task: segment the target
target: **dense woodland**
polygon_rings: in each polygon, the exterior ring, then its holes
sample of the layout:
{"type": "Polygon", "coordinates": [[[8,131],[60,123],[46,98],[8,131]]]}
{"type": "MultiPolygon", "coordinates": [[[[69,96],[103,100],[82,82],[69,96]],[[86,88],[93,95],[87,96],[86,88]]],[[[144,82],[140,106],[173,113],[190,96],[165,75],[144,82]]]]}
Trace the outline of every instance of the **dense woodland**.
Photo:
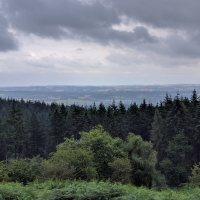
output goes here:
{"type": "MultiPolygon", "coordinates": [[[[43,170],[40,170],[40,176],[44,178],[72,179],[76,178],[84,180],[94,180],[92,179],[118,181],[125,183],[132,183],[137,186],[144,185],[151,187],[154,185],[159,186],[164,185],[166,180],[167,185],[174,187],[187,182],[191,179],[191,169],[196,163],[200,162],[200,100],[194,90],[190,99],[182,97],[178,94],[173,100],[168,94],[158,105],[153,105],[144,100],[139,106],[135,103],[131,104],[127,109],[122,101],[116,105],[115,101],[106,108],[102,103],[97,106],[94,104],[89,107],[77,105],[67,105],[54,103],[50,104],[36,101],[34,102],[17,101],[13,99],[0,99],[0,158],[1,162],[0,173],[0,179],[3,180],[9,179],[11,172],[5,172],[5,170],[13,171],[20,164],[25,167],[27,163],[32,163],[32,168],[36,162],[42,166],[43,170]],[[66,169],[64,174],[55,170],[62,166],[66,169]],[[63,158],[67,158],[67,163],[60,162],[64,160],[63,158]],[[81,160],[83,163],[76,163],[81,160]]],[[[20,179],[21,182],[32,181],[31,177],[29,172],[29,180],[20,179]]],[[[37,167],[33,168],[37,171],[37,167]]]]}

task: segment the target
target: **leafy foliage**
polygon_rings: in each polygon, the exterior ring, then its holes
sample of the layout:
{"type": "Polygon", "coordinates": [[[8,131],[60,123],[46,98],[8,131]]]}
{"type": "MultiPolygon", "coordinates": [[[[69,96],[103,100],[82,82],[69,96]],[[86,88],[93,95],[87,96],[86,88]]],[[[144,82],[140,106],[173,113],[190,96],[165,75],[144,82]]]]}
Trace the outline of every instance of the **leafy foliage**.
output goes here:
{"type": "Polygon", "coordinates": [[[25,158],[27,159],[12,159],[5,162],[6,161],[2,161],[0,164],[0,177],[1,181],[12,181],[21,183],[26,184],[35,180],[37,176],[40,172],[40,165],[42,161],[43,160],[39,157],[36,157],[32,159],[25,158]]]}
{"type": "Polygon", "coordinates": [[[106,182],[100,182],[70,181],[66,181],[64,182],[51,180],[41,183],[35,182],[24,186],[19,183],[0,183],[0,199],[4,200],[8,199],[27,200],[40,200],[44,199],[49,200],[70,200],[74,199],[85,200],[97,200],[95,199],[104,200],[108,199],[113,200],[132,200],[136,199],[145,200],[173,200],[177,199],[182,200],[194,199],[196,200],[200,198],[200,191],[199,187],[192,187],[188,185],[179,189],[169,189],[160,191],[154,190],[150,190],[146,188],[142,187],[137,187],[129,185],[113,184],[106,182]]]}
{"type": "MultiPolygon", "coordinates": [[[[195,90],[194,90],[190,99],[181,97],[179,94],[173,99],[167,94],[164,100],[155,106],[145,100],[139,105],[132,103],[127,109],[122,101],[117,105],[114,100],[107,108],[102,103],[98,106],[94,104],[88,107],[73,104],[69,106],[62,104],[61,105],[54,102],[50,105],[43,102],[25,102],[23,99],[19,101],[12,99],[4,99],[0,98],[0,161],[4,161],[8,164],[14,159],[34,158],[35,156],[39,155],[45,159],[42,163],[43,168],[41,168],[39,176],[45,179],[51,178],[56,179],[77,178],[89,180],[96,178],[99,180],[115,179],[113,174],[118,172],[114,165],[116,161],[120,166],[120,159],[129,159],[131,163],[132,174],[131,178],[131,182],[137,185],[148,185],[149,187],[157,185],[161,185],[163,178],[158,171],[159,170],[165,175],[168,185],[174,187],[189,181],[188,176],[190,176],[193,165],[200,162],[200,101],[195,90]],[[83,155],[90,166],[87,172],[84,162],[78,162],[83,155]],[[71,173],[65,174],[63,168],[66,167],[71,173]],[[134,133],[134,139],[130,139],[129,133],[134,133]],[[55,155],[48,156],[52,152],[56,152],[55,155]],[[63,161],[61,154],[66,155],[63,161]],[[83,165],[82,169],[79,165],[83,165]],[[71,160],[76,160],[76,163],[71,160]],[[141,139],[137,138],[139,135],[141,139]]],[[[2,180],[12,180],[5,175],[0,175],[2,180]]],[[[122,167],[127,168],[128,164],[122,167]]]]}
{"type": "Polygon", "coordinates": [[[122,142],[123,141],[118,138],[112,138],[109,134],[109,133],[104,130],[102,126],[97,126],[92,129],[87,133],[85,132],[81,133],[81,141],[85,146],[90,148],[94,155],[94,159],[93,159],[97,170],[99,179],[101,180],[105,180],[111,177],[111,169],[108,163],[113,161],[115,157],[122,157],[126,155],[123,151],[122,146],[122,142]]]}
{"type": "Polygon", "coordinates": [[[200,183],[200,163],[196,164],[195,164],[192,169],[192,174],[193,175],[189,176],[189,181],[192,183],[200,183]]]}
{"type": "Polygon", "coordinates": [[[129,159],[127,158],[115,158],[113,162],[109,163],[109,165],[112,171],[111,181],[114,182],[120,182],[124,184],[126,184],[131,183],[131,179],[132,167],[129,159]]]}
{"type": "Polygon", "coordinates": [[[62,180],[71,179],[78,178],[76,179],[89,180],[94,179],[96,176],[96,170],[94,166],[93,160],[93,156],[92,152],[86,149],[79,148],[77,149],[70,149],[70,148],[63,150],[59,150],[59,147],[58,149],[46,163],[44,168],[43,170],[45,174],[46,172],[47,167],[48,169],[49,163],[52,167],[52,168],[47,175],[48,178],[60,179],[62,180]]]}
{"type": "Polygon", "coordinates": [[[184,134],[182,133],[175,135],[172,141],[170,141],[167,149],[168,157],[161,162],[161,168],[168,179],[169,183],[168,184],[172,186],[176,186],[180,184],[181,183],[187,182],[188,176],[189,175],[188,171],[190,170],[186,169],[189,167],[187,159],[186,160],[187,153],[190,153],[192,149],[192,146],[188,145],[188,141],[184,134]]]}
{"type": "Polygon", "coordinates": [[[141,137],[137,136],[132,133],[130,133],[127,139],[127,143],[125,146],[126,151],[127,151],[132,164],[133,171],[132,173],[133,179],[133,183],[138,186],[145,185],[149,187],[151,187],[154,179],[157,185],[161,185],[165,186],[165,179],[160,174],[160,178],[158,173],[155,168],[155,165],[157,161],[156,158],[156,152],[157,151],[153,150],[153,145],[149,142],[143,141],[141,137]]]}

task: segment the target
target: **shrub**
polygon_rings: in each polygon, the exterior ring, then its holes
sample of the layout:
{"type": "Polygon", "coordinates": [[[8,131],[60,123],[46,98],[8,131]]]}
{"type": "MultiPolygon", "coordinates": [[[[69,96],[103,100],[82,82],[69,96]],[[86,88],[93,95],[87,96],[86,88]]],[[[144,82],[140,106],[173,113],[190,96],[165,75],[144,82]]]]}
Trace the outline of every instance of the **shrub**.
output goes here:
{"type": "Polygon", "coordinates": [[[28,183],[29,182],[34,181],[39,173],[40,169],[40,164],[42,160],[42,158],[38,157],[36,157],[32,159],[24,158],[26,159],[19,158],[21,159],[13,159],[6,161],[2,161],[0,165],[0,177],[1,181],[11,181],[23,183],[24,185],[28,183]]]}
{"type": "Polygon", "coordinates": [[[64,149],[59,149],[53,154],[49,160],[45,160],[42,164],[41,173],[41,177],[44,179],[56,179],[63,180],[72,179],[77,178],[75,179],[89,180],[94,179],[96,176],[96,170],[94,166],[93,159],[93,154],[89,150],[78,148],[80,149],[68,149],[62,150],[64,149]]]}
{"type": "Polygon", "coordinates": [[[130,161],[128,158],[116,158],[113,162],[109,163],[109,165],[111,168],[113,172],[111,177],[111,181],[114,182],[120,182],[124,184],[132,183],[131,182],[131,175],[132,169],[130,161]]]}
{"type": "Polygon", "coordinates": [[[193,175],[189,176],[189,181],[192,183],[200,183],[200,161],[199,163],[194,165],[192,170],[192,174],[193,175]]]}

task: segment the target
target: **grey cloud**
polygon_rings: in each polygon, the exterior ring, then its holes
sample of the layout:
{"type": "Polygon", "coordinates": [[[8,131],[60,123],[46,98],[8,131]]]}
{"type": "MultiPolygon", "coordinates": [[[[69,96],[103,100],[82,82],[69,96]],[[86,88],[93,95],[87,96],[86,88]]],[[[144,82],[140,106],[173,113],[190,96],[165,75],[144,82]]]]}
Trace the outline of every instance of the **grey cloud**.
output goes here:
{"type": "MultiPolygon", "coordinates": [[[[2,7],[2,12],[6,15],[6,19],[13,28],[28,34],[34,34],[40,37],[49,37],[55,39],[69,39],[80,40],[84,42],[95,42],[104,45],[113,45],[119,48],[123,46],[143,51],[151,51],[158,54],[165,54],[170,56],[187,57],[195,58],[199,56],[200,50],[200,39],[200,14],[199,10],[200,6],[200,2],[193,0],[189,1],[185,0],[166,0],[161,2],[160,0],[153,0],[149,1],[145,0],[128,0],[124,1],[120,0],[94,0],[89,3],[84,3],[84,1],[74,0],[36,0],[32,1],[22,0],[0,0],[2,7]],[[147,28],[148,26],[164,29],[169,29],[174,31],[179,30],[186,32],[185,39],[172,32],[170,36],[165,38],[159,38],[151,35],[147,28]],[[122,30],[115,30],[111,28],[113,24],[118,25],[122,22],[121,16],[125,16],[130,20],[144,24],[144,26],[136,26],[132,32],[122,30]]],[[[7,22],[3,26],[0,38],[1,50],[13,49],[17,48],[17,44],[12,34],[7,31],[8,26],[7,22]]]]}
{"type": "Polygon", "coordinates": [[[76,51],[83,51],[83,49],[81,48],[77,48],[76,51]]]}
{"type": "MultiPolygon", "coordinates": [[[[159,44],[149,46],[148,44],[140,50],[148,50],[153,51],[158,54],[165,54],[171,56],[183,57],[194,58],[198,58],[200,54],[200,14],[199,10],[200,6],[200,2],[195,0],[188,1],[186,0],[175,0],[177,1],[170,0],[166,0],[161,2],[160,0],[153,0],[149,1],[145,0],[126,0],[126,2],[119,0],[111,0],[113,8],[121,15],[128,17],[128,20],[133,20],[131,21],[142,23],[146,25],[154,28],[158,28],[162,29],[171,30],[171,35],[165,38],[156,38],[157,41],[159,41],[159,44]],[[180,31],[185,33],[185,36],[179,35],[175,32],[180,31]]],[[[141,37],[142,33],[137,34],[141,37]]],[[[105,4],[108,0],[104,0],[105,4]]],[[[149,37],[145,37],[146,39],[149,37]]]]}
{"type": "Polygon", "coordinates": [[[5,52],[12,50],[16,50],[18,49],[18,45],[19,45],[17,41],[12,33],[8,31],[8,24],[4,16],[0,13],[0,31],[1,29],[0,34],[0,51],[5,52]]]}
{"type": "Polygon", "coordinates": [[[137,26],[133,31],[134,32],[122,31],[114,30],[110,28],[107,29],[101,28],[88,31],[89,30],[84,30],[78,37],[84,38],[84,40],[97,42],[103,45],[105,45],[114,44],[114,45],[119,47],[123,46],[127,46],[131,48],[140,48],[141,45],[155,43],[159,42],[157,38],[153,36],[151,36],[146,28],[141,26],[137,26]],[[87,36],[86,38],[83,36],[87,36]]]}
{"type": "Polygon", "coordinates": [[[124,66],[128,66],[133,64],[135,60],[133,59],[135,58],[128,56],[130,55],[116,54],[111,54],[105,58],[107,59],[107,60],[113,63],[124,66]]]}
{"type": "Polygon", "coordinates": [[[157,56],[161,55],[166,56],[173,58],[186,58],[195,59],[199,58],[200,52],[200,46],[199,42],[198,42],[191,37],[190,36],[186,37],[181,36],[177,34],[173,34],[165,38],[160,38],[159,43],[160,44],[157,44],[149,46],[148,45],[144,46],[142,50],[144,51],[145,49],[144,50],[145,46],[147,51],[149,51],[149,50],[153,53],[157,54],[157,56]]]}
{"type": "Polygon", "coordinates": [[[169,54],[174,57],[181,56],[183,57],[198,58],[200,54],[200,45],[195,42],[191,41],[191,39],[190,38],[186,38],[186,39],[179,36],[172,36],[174,37],[169,37],[166,41],[166,42],[168,45],[169,50],[169,54]]]}
{"type": "Polygon", "coordinates": [[[107,8],[97,1],[91,4],[84,4],[76,0],[61,0],[57,1],[51,0],[33,0],[35,1],[19,0],[14,1],[10,0],[2,0],[4,8],[6,8],[7,14],[13,27],[27,33],[32,33],[40,36],[58,38],[64,37],[68,36],[71,37],[75,34],[79,35],[79,32],[83,30],[90,30],[97,29],[100,27],[108,28],[113,23],[118,23],[119,19],[116,13],[111,9],[107,8]]]}
{"type": "MultiPolygon", "coordinates": [[[[112,0],[112,6],[117,10],[119,14],[122,14],[129,17],[135,21],[151,25],[154,27],[165,28],[171,28],[175,29],[180,28],[186,30],[189,28],[198,29],[200,26],[200,20],[199,22],[200,14],[199,10],[200,6],[200,2],[195,0],[175,0],[177,1],[171,0],[167,0],[163,1],[157,0],[153,0],[149,1],[145,0],[126,0],[125,2],[120,0],[112,0]]],[[[105,4],[108,0],[104,0],[105,4]]]]}
{"type": "Polygon", "coordinates": [[[37,70],[46,70],[44,69],[52,70],[56,67],[55,66],[53,62],[48,62],[50,61],[43,59],[39,59],[41,60],[29,61],[28,61],[23,62],[29,66],[32,66],[33,68],[37,68],[37,70]]]}
{"type": "Polygon", "coordinates": [[[139,42],[145,43],[143,42],[153,43],[159,41],[155,38],[157,37],[153,37],[151,36],[146,28],[141,26],[136,26],[138,27],[134,28],[134,35],[135,39],[141,41],[139,42]]]}
{"type": "Polygon", "coordinates": [[[114,30],[110,27],[114,24],[118,24],[121,22],[120,15],[111,7],[103,5],[100,1],[94,1],[90,4],[82,3],[77,0],[62,0],[58,1],[50,0],[36,0],[32,1],[22,0],[2,0],[4,8],[6,8],[6,12],[12,26],[13,27],[19,30],[29,34],[34,34],[43,37],[51,37],[56,39],[67,38],[73,39],[77,39],[88,42],[89,41],[97,42],[103,45],[107,45],[114,42],[119,43],[132,44],[136,42],[141,43],[150,43],[155,42],[155,38],[151,37],[147,30],[143,27],[139,27],[135,28],[134,33],[131,32],[114,30]]]}

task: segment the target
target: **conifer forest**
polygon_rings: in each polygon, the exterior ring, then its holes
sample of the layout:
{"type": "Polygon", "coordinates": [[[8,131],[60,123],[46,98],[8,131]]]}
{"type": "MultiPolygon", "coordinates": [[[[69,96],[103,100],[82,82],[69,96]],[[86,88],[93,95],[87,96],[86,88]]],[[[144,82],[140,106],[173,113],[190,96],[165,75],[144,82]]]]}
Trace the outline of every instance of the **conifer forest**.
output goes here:
{"type": "MultiPolygon", "coordinates": [[[[127,195],[132,194],[127,187],[125,194],[123,187],[128,184],[138,187],[143,186],[149,189],[154,188],[161,190],[168,188],[189,187],[188,183],[191,187],[200,184],[200,101],[195,90],[191,94],[191,98],[181,97],[178,93],[173,99],[167,93],[164,100],[156,105],[149,103],[144,100],[140,105],[133,103],[126,108],[122,101],[117,105],[114,100],[109,106],[104,106],[103,104],[87,106],[58,104],[54,102],[50,104],[38,101],[29,101],[10,99],[0,99],[0,181],[2,182],[0,186],[0,194],[6,196],[5,191],[10,191],[8,187],[13,188],[8,182],[18,182],[23,185],[40,183],[49,185],[43,187],[57,188],[59,184],[65,184],[66,188],[71,184],[71,191],[74,184],[83,189],[83,185],[90,184],[94,185],[89,187],[95,187],[100,193],[107,189],[110,196],[103,197],[100,199],[129,199],[127,195]],[[112,196],[110,191],[114,191],[112,196]],[[123,198],[119,195],[125,195],[123,198]],[[101,187],[105,189],[97,189],[101,187]]],[[[60,197],[55,197],[54,199],[83,199],[85,198],[60,197]]],[[[91,198],[88,197],[84,199],[95,199],[94,194],[90,191],[91,198]]],[[[135,190],[130,199],[137,199],[135,190]]],[[[162,199],[168,199],[167,195],[162,199]]],[[[141,196],[140,199],[146,198],[141,196]]],[[[144,189],[141,193],[145,193],[144,189]]]]}

